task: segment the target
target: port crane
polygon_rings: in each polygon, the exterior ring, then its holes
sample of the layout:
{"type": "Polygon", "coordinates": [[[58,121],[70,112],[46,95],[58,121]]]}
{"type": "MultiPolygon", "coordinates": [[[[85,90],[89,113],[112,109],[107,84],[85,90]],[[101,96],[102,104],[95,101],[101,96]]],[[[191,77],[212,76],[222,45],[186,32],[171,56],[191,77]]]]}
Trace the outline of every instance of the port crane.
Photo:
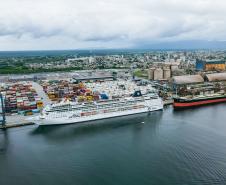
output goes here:
{"type": "Polygon", "coordinates": [[[6,122],[5,115],[5,106],[3,96],[0,92],[0,125],[1,123],[4,127],[6,122]]]}

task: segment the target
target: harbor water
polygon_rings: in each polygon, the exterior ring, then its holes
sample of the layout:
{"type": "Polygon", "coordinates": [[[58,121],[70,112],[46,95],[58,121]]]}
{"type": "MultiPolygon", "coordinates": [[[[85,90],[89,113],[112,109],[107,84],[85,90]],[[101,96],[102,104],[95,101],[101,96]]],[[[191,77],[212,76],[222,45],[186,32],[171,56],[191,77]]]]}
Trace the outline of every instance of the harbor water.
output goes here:
{"type": "Polygon", "coordinates": [[[43,127],[31,126],[9,129],[5,131],[0,130],[0,185],[22,185],[26,184],[33,185],[64,185],[62,184],[88,185],[196,185],[212,184],[219,185],[226,184],[226,104],[219,104],[197,108],[178,111],[174,111],[172,107],[165,108],[164,111],[152,112],[154,113],[136,115],[97,121],[83,124],[76,124],[61,126],[55,126],[43,127]]]}

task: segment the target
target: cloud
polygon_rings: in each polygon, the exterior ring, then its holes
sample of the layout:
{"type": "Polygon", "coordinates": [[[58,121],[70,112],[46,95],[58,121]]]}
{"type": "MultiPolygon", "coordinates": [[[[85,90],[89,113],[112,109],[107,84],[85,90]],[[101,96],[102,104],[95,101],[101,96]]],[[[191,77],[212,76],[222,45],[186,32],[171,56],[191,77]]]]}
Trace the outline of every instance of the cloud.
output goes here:
{"type": "Polygon", "coordinates": [[[226,41],[226,12],[226,2],[219,0],[123,0],[23,0],[1,0],[0,13],[0,50],[15,50],[38,49],[67,49],[90,48],[108,48],[137,47],[143,44],[153,43],[179,41],[188,40],[203,40],[226,41]]]}

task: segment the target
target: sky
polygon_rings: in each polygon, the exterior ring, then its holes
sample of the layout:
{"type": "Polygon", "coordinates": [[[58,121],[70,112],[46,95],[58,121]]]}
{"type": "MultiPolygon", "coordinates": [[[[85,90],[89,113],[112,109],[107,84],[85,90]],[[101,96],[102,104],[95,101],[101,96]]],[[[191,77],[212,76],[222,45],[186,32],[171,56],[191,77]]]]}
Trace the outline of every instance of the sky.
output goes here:
{"type": "Polygon", "coordinates": [[[226,42],[226,1],[222,0],[6,0],[0,0],[0,51],[11,50],[42,50],[75,49],[103,49],[126,48],[141,48],[156,44],[161,48],[161,43],[170,43],[198,41],[222,42],[226,42]]]}

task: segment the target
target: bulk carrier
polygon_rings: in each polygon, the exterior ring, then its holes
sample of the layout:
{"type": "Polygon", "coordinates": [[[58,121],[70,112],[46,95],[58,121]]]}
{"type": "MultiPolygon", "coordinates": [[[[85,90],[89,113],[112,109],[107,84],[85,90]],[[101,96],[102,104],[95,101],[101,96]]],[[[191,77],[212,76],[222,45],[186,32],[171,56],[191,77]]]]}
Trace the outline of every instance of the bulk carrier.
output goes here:
{"type": "Polygon", "coordinates": [[[178,109],[179,108],[185,108],[198,106],[217,103],[224,102],[226,102],[226,94],[214,93],[216,94],[202,95],[190,97],[175,97],[174,100],[173,106],[178,109]]]}
{"type": "Polygon", "coordinates": [[[51,105],[46,106],[43,110],[39,116],[34,117],[29,121],[31,121],[38,125],[53,125],[68,124],[96,120],[109,118],[129,115],[160,110],[164,109],[163,108],[163,104],[162,99],[157,95],[149,94],[142,96],[141,91],[136,91],[133,96],[124,98],[108,100],[103,100],[95,102],[90,102],[82,103],[66,101],[51,105]]]}
{"type": "Polygon", "coordinates": [[[195,75],[177,76],[173,77],[174,86],[176,95],[175,95],[173,104],[176,109],[192,107],[217,103],[226,102],[226,73],[214,73],[210,74],[205,74],[204,77],[200,75],[195,75]]]}

